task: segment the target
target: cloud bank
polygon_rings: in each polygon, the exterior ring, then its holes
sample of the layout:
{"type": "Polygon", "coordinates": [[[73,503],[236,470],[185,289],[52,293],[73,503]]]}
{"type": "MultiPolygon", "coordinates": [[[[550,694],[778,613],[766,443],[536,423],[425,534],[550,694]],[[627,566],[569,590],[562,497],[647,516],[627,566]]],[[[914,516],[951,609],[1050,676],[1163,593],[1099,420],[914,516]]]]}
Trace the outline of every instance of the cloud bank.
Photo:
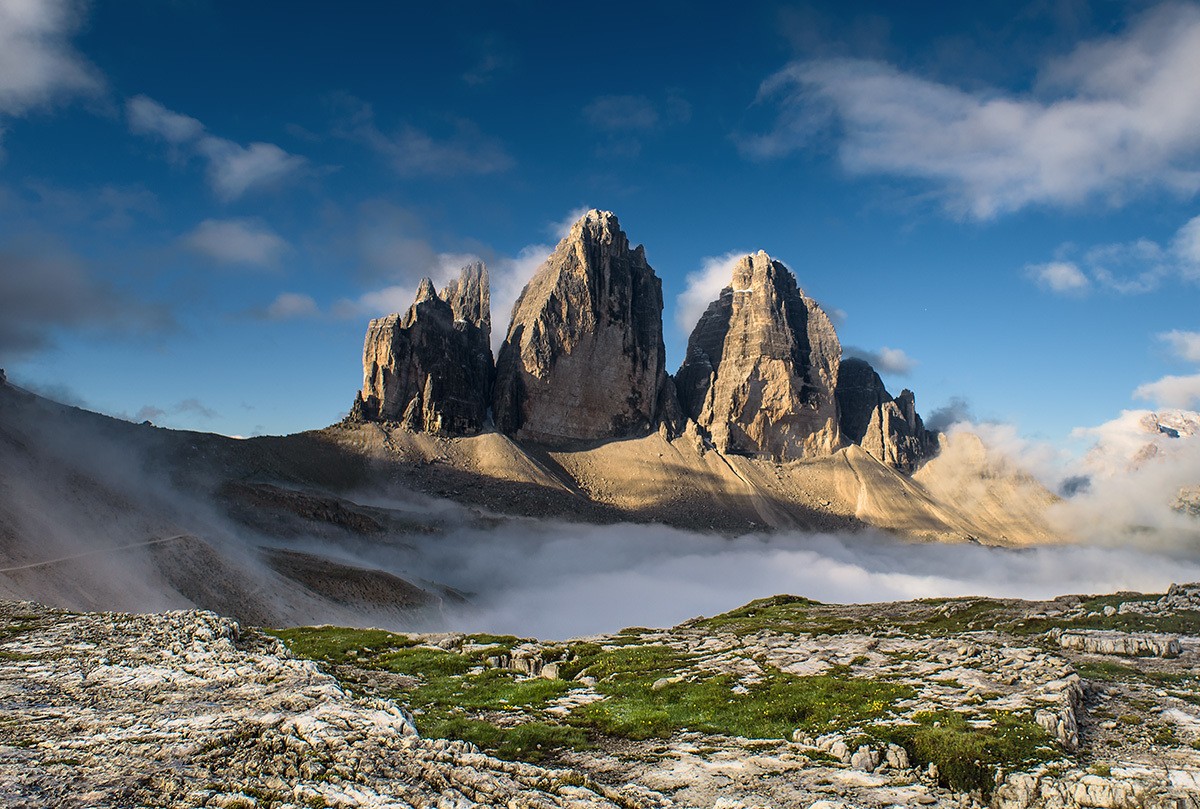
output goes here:
{"type": "Polygon", "coordinates": [[[771,131],[741,139],[743,152],[757,158],[776,158],[808,147],[832,131],[843,168],[856,175],[881,174],[926,181],[952,215],[983,220],[1037,205],[1072,206],[1097,199],[1115,206],[1142,192],[1162,190],[1191,196],[1200,186],[1200,7],[1171,2],[1143,14],[1118,35],[1082,43],[1071,52],[1044,65],[1034,86],[1020,94],[998,89],[971,91],[925,79],[876,60],[822,59],[791,63],[761,84],[759,103],[774,105],[778,115],[771,131]]]}

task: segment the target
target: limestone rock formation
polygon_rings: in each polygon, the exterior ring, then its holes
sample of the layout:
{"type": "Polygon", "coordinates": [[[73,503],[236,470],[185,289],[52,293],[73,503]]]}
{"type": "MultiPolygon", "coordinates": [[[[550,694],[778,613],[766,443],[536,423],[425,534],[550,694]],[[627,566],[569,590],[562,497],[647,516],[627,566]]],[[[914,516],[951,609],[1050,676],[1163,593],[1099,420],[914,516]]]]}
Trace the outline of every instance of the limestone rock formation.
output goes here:
{"type": "Polygon", "coordinates": [[[428,277],[421,282],[415,302],[404,315],[394,314],[369,322],[363,353],[364,381],[350,414],[352,420],[399,422],[410,429],[440,434],[457,435],[477,433],[486,423],[494,369],[490,347],[490,301],[487,270],[481,262],[464,267],[459,277],[439,295],[428,277]]]}
{"type": "Polygon", "coordinates": [[[690,336],[687,356],[675,379],[683,412],[724,452],[786,460],[830,454],[841,445],[835,396],[841,348],[832,324],[820,307],[800,290],[791,271],[761,251],[743,258],[734,268],[732,282],[708,308],[690,336]]]}
{"type": "Polygon", "coordinates": [[[506,433],[546,444],[623,437],[647,432],[657,425],[667,380],[661,318],[663,304],[661,282],[647,262],[643,247],[632,248],[614,213],[591,210],[578,221],[534,275],[518,299],[497,363],[494,408],[497,427],[506,433]]]}
{"type": "Polygon", "coordinates": [[[914,394],[906,389],[895,399],[889,394],[879,376],[867,361],[857,358],[845,358],[841,363],[837,381],[836,396],[840,412],[842,436],[846,440],[860,445],[877,460],[907,472],[914,472],[921,460],[934,454],[938,448],[936,434],[927,431],[916,411],[914,394]]]}

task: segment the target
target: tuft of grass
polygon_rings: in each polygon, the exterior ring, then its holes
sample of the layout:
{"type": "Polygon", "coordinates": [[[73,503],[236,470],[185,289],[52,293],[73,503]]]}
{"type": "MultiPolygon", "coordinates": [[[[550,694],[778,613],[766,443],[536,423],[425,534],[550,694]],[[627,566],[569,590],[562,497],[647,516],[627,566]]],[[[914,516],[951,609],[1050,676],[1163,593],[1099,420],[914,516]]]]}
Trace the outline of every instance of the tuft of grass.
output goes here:
{"type": "Polygon", "coordinates": [[[438,738],[456,739],[470,742],[496,756],[508,760],[531,761],[543,761],[558,749],[567,748],[578,750],[586,749],[590,746],[585,732],[577,728],[543,721],[532,721],[508,727],[501,727],[486,721],[459,716],[444,716],[425,723],[421,729],[423,735],[438,738]]]}
{"type": "Polygon", "coordinates": [[[764,665],[761,682],[746,685],[746,694],[732,691],[739,681],[734,675],[698,675],[654,689],[655,681],[678,674],[687,660],[667,647],[642,647],[637,655],[626,649],[607,651],[587,668],[601,680],[597,688],[607,699],[582,706],[571,713],[570,722],[609,735],[634,739],[665,738],[682,728],[745,738],[786,739],[797,728],[820,733],[888,715],[895,701],[912,697],[913,689],[900,684],[828,674],[801,678],[764,665]]]}
{"type": "MultiPolygon", "coordinates": [[[[1193,635],[1200,634],[1200,611],[1181,610],[1165,616],[1148,616],[1135,613],[1116,614],[1111,616],[1100,615],[1079,617],[1072,619],[1050,618],[1025,621],[1005,628],[1019,634],[1042,634],[1056,627],[1066,629],[1100,629],[1130,632],[1144,632],[1168,634],[1193,635]]],[[[1123,601],[1136,600],[1124,597],[1123,601]]]]}
{"type": "Polygon", "coordinates": [[[995,787],[995,776],[998,769],[1012,770],[1053,758],[1052,739],[1028,716],[1005,712],[994,712],[987,715],[994,721],[991,726],[977,727],[969,723],[967,715],[953,711],[921,712],[915,716],[915,724],[874,726],[870,731],[884,740],[904,747],[915,764],[925,766],[931,763],[937,766],[941,785],[965,792],[979,790],[985,799],[989,799],[995,787]]]}
{"type": "Polygon", "coordinates": [[[362,629],[322,626],[264,630],[269,634],[283,641],[290,651],[297,656],[322,662],[339,665],[350,662],[367,667],[373,658],[386,652],[415,646],[417,642],[406,636],[375,629],[362,629]]]}
{"type": "Polygon", "coordinates": [[[1139,678],[1140,672],[1136,668],[1109,661],[1086,661],[1075,664],[1075,669],[1081,678],[1088,680],[1093,680],[1106,682],[1125,681],[1139,678]]]}
{"type": "Polygon", "coordinates": [[[712,617],[695,621],[690,625],[714,631],[729,631],[741,634],[751,634],[765,630],[798,634],[839,634],[870,629],[860,622],[833,614],[819,602],[804,597],[788,595],[778,595],[772,597],[755,600],[740,608],[712,617]]]}

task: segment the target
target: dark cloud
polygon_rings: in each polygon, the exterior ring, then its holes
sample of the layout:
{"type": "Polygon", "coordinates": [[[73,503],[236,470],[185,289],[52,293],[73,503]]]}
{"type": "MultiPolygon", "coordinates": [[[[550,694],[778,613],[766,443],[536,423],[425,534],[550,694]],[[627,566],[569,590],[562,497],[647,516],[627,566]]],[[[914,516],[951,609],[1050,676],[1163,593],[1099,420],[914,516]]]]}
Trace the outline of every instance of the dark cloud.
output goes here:
{"type": "Polygon", "coordinates": [[[895,376],[905,376],[910,375],[917,363],[902,350],[897,348],[883,347],[876,351],[848,345],[843,347],[844,356],[862,359],[870,363],[873,368],[881,374],[895,376]]]}
{"type": "Polygon", "coordinates": [[[975,420],[970,403],[964,397],[951,397],[948,403],[936,409],[924,419],[927,429],[943,431],[953,424],[961,422],[974,422],[975,420]]]}
{"type": "Polygon", "coordinates": [[[82,330],[106,336],[124,336],[166,332],[176,327],[174,321],[166,307],[138,300],[124,292],[91,277],[82,262],[75,257],[38,250],[24,251],[8,249],[0,251],[0,359],[11,359],[46,349],[53,344],[55,332],[59,330],[82,330]]]}
{"type": "Polygon", "coordinates": [[[145,421],[157,421],[172,415],[191,414],[207,419],[217,418],[220,414],[205,405],[198,398],[187,398],[171,406],[165,408],[149,404],[142,406],[129,420],[140,422],[145,421]]]}

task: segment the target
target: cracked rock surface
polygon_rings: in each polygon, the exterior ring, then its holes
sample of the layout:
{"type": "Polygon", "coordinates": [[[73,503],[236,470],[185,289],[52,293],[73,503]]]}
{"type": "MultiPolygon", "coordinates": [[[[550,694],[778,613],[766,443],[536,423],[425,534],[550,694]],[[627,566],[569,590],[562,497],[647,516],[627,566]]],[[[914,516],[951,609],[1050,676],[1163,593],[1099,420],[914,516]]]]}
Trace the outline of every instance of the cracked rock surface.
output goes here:
{"type": "Polygon", "coordinates": [[[311,662],[295,659],[274,639],[208,612],[191,611],[142,616],[103,613],[70,614],[23,602],[0,604],[0,802],[5,807],[456,807],[460,806],[607,807],[618,805],[568,772],[490,758],[464,742],[419,739],[407,712],[390,701],[353,696],[311,662]]]}

